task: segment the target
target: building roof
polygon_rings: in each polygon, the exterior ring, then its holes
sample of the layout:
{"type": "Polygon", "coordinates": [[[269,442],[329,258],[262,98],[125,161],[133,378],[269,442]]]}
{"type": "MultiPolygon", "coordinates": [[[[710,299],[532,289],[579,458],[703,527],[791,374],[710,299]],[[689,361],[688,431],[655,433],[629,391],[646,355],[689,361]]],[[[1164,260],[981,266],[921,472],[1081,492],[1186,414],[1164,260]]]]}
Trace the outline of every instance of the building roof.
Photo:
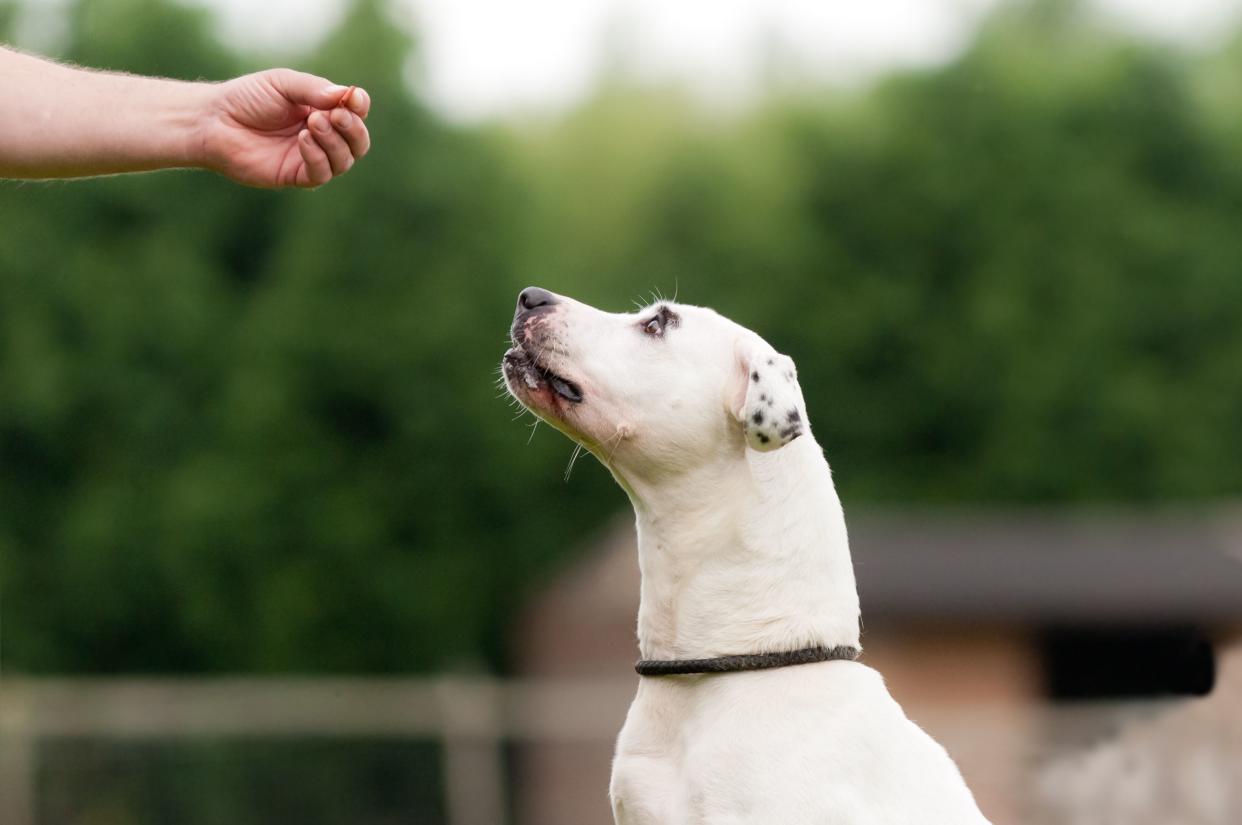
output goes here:
{"type": "Polygon", "coordinates": [[[918,617],[1011,619],[1044,622],[1087,622],[1179,620],[1205,622],[1242,620],[1242,513],[1228,511],[1164,514],[1044,511],[979,514],[911,513],[868,513],[849,519],[851,547],[865,617],[918,617]]]}
{"type": "MultiPolygon", "coordinates": [[[[1223,510],[1167,514],[1049,510],[975,513],[899,511],[847,513],[851,547],[865,622],[891,618],[1046,623],[1093,623],[1144,621],[1242,622],[1242,511],[1223,510]]],[[[537,597],[536,603],[574,616],[584,630],[607,614],[624,617],[623,628],[631,635],[638,598],[638,576],[633,522],[627,513],[594,539],[582,556],[537,597]]]]}

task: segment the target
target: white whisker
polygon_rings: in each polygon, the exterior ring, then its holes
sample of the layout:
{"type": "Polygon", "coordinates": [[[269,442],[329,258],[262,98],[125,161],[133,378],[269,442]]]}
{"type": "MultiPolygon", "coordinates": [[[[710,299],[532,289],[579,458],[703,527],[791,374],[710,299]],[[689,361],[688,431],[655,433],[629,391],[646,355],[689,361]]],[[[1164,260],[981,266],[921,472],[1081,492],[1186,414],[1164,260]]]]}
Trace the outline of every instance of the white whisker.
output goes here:
{"type": "Polygon", "coordinates": [[[572,474],[573,469],[578,458],[581,454],[583,450],[583,444],[577,443],[572,453],[564,475],[564,481],[568,483],[572,474]]]}
{"type": "Polygon", "coordinates": [[[612,440],[616,440],[604,461],[604,465],[610,469],[612,468],[612,458],[624,435],[622,430],[618,429],[612,440]]]}

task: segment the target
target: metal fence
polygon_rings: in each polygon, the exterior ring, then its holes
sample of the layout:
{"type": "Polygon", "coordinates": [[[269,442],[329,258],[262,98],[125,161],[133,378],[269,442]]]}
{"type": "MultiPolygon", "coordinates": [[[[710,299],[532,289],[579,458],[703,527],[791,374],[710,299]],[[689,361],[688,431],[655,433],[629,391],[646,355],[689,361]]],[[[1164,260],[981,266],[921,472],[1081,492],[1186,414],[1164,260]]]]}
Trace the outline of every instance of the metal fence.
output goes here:
{"type": "Polygon", "coordinates": [[[111,740],[192,740],[205,737],[344,737],[432,739],[441,745],[445,819],[448,825],[499,825],[508,819],[503,744],[528,740],[563,742],[612,740],[619,724],[615,713],[601,713],[601,708],[624,708],[633,694],[634,682],[567,681],[539,682],[447,677],[427,679],[16,679],[0,679],[0,821],[6,825],[36,825],[36,756],[38,743],[60,738],[89,737],[111,740]]]}
{"type": "MultiPolygon", "coordinates": [[[[503,825],[512,819],[514,776],[509,745],[574,754],[594,754],[590,775],[591,814],[551,817],[527,807],[519,822],[607,822],[605,760],[635,688],[635,680],[505,680],[447,677],[419,679],[32,679],[0,678],[0,824],[39,825],[38,775],[41,747],[77,739],[144,743],[327,737],[379,740],[426,740],[438,743],[441,820],[449,825],[503,825]]],[[[1018,713],[994,706],[918,713],[915,719],[949,747],[997,825],[1020,822],[1044,825],[1089,825],[1093,823],[1235,825],[1242,814],[1242,657],[1234,655],[1215,694],[1205,700],[1154,705],[1121,704],[1043,705],[1018,713]]],[[[557,798],[568,792],[567,781],[553,777],[552,792],[557,798]]]]}

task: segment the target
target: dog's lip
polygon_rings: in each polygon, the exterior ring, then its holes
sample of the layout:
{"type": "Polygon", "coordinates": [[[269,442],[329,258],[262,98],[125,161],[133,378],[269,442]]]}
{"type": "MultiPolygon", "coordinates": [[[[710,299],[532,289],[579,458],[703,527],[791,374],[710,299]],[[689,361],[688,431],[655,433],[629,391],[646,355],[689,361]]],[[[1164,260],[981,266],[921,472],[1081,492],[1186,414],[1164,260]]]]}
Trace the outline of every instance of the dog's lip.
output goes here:
{"type": "Polygon", "coordinates": [[[581,387],[575,382],[549,369],[520,344],[516,344],[504,354],[504,364],[508,370],[522,370],[524,379],[535,382],[534,389],[540,385],[547,387],[557,396],[571,403],[581,403],[584,397],[581,387]]]}

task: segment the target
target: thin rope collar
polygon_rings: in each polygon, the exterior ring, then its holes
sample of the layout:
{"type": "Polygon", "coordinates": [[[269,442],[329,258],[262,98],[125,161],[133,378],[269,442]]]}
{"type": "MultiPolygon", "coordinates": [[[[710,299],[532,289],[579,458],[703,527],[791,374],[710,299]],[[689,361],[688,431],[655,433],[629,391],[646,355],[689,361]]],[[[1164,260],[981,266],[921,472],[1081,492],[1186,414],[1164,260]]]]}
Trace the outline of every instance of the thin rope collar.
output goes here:
{"type": "Polygon", "coordinates": [[[736,672],[768,669],[827,661],[838,660],[855,661],[861,653],[859,648],[847,645],[831,647],[818,646],[783,652],[733,655],[701,659],[643,660],[636,662],[635,669],[640,676],[660,676],[736,672]]]}

